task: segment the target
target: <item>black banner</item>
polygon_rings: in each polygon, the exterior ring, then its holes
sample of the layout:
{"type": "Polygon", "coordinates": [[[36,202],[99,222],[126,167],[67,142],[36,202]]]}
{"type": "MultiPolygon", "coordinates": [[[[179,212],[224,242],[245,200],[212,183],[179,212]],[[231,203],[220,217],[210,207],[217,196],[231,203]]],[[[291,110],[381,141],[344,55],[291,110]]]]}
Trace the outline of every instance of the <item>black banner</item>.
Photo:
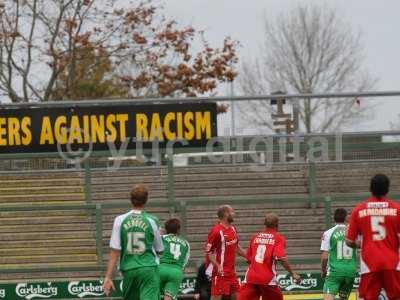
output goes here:
{"type": "Polygon", "coordinates": [[[217,136],[217,115],[215,103],[196,103],[152,104],[127,102],[126,104],[111,105],[104,103],[91,106],[80,106],[79,103],[65,107],[43,107],[39,105],[20,108],[0,108],[0,153],[24,153],[57,152],[61,148],[69,147],[73,149],[89,149],[93,151],[108,150],[112,147],[119,149],[122,145],[132,150],[139,147],[150,148],[156,140],[160,147],[166,147],[169,142],[175,141],[174,147],[190,146],[191,147],[204,146],[210,138],[217,136]]]}

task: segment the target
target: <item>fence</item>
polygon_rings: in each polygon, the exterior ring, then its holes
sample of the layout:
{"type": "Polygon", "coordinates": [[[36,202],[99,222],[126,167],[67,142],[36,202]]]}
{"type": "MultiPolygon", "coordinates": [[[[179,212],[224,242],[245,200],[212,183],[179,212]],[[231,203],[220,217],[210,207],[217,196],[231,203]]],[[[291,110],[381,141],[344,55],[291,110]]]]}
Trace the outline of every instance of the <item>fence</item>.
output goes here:
{"type": "MultiPolygon", "coordinates": [[[[96,204],[71,205],[58,205],[52,206],[46,205],[24,206],[1,206],[0,213],[8,212],[25,211],[41,211],[39,212],[53,211],[74,210],[85,211],[90,215],[95,216],[95,234],[97,261],[96,265],[90,265],[82,267],[59,267],[29,268],[23,267],[19,268],[4,268],[0,267],[0,272],[5,273],[50,272],[75,271],[105,270],[105,265],[103,259],[103,222],[102,217],[104,209],[119,208],[127,209],[130,207],[129,203],[118,203],[96,204]]],[[[309,198],[302,198],[284,199],[280,198],[270,199],[256,199],[246,198],[232,199],[222,198],[213,200],[201,199],[181,199],[180,201],[162,202],[150,202],[147,208],[162,207],[174,207],[182,222],[182,234],[186,236],[187,218],[187,212],[190,206],[228,204],[236,206],[239,205],[247,205],[283,202],[288,203],[301,203],[308,202],[309,198]]],[[[315,198],[316,203],[321,204],[325,213],[325,228],[331,227],[332,223],[332,203],[341,202],[358,201],[362,199],[362,195],[349,195],[338,197],[332,197],[328,196],[323,198],[319,197],[315,198]]],[[[296,264],[304,264],[319,263],[319,258],[309,259],[291,260],[296,264]]],[[[400,194],[391,196],[395,199],[400,201],[400,194]]],[[[366,193],[365,197],[369,196],[366,193]]]]}

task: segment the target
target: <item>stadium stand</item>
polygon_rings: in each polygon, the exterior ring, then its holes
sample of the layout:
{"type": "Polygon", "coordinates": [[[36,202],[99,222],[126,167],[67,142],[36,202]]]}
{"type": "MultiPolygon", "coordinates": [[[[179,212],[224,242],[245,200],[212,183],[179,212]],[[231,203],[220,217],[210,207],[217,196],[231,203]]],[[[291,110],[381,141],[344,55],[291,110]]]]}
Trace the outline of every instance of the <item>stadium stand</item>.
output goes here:
{"type": "MultiPolygon", "coordinates": [[[[364,197],[370,177],[377,172],[384,172],[393,179],[394,193],[399,192],[399,162],[367,162],[304,164],[274,164],[271,169],[263,168],[254,169],[254,165],[199,165],[174,168],[173,181],[173,196],[169,190],[167,166],[126,168],[116,171],[104,169],[93,169],[91,173],[91,201],[88,205],[85,171],[42,171],[0,172],[0,242],[1,264],[0,281],[25,279],[70,278],[97,278],[103,274],[113,217],[129,209],[128,195],[132,185],[143,182],[149,186],[151,200],[156,203],[148,208],[163,221],[172,215],[184,218],[185,232],[192,245],[192,258],[189,272],[194,272],[194,263],[202,259],[202,246],[210,227],[216,219],[215,214],[218,205],[227,202],[232,204],[236,211],[236,223],[243,246],[247,246],[250,235],[262,227],[264,212],[276,212],[281,218],[280,230],[287,237],[289,258],[294,261],[297,269],[309,270],[318,268],[319,245],[321,232],[327,227],[323,196],[333,197],[332,208],[339,205],[351,208],[357,199],[364,197]],[[338,202],[334,200],[349,195],[349,200],[338,202]],[[100,214],[96,217],[96,204],[101,206],[100,214]],[[99,251],[97,242],[100,238],[103,251],[99,251]],[[96,227],[100,222],[101,237],[96,227]],[[317,202],[315,206],[310,205],[310,199],[317,202]],[[315,175],[315,182],[309,179],[315,175]],[[19,209],[9,207],[18,205],[19,209]]],[[[243,271],[244,265],[239,263],[239,270],[243,271]]]]}
{"type": "Polygon", "coordinates": [[[75,204],[84,203],[85,199],[84,190],[84,176],[83,172],[66,170],[58,171],[39,171],[23,171],[11,172],[13,171],[0,172],[0,205],[5,205],[32,204],[36,203],[43,204],[75,204]]]}

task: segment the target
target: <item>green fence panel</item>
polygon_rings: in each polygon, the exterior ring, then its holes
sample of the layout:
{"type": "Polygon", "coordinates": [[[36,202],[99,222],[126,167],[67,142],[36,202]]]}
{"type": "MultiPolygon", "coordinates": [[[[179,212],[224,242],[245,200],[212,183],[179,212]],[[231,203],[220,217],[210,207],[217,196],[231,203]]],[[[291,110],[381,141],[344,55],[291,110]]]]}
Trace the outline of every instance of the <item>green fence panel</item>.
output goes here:
{"type": "MultiPolygon", "coordinates": [[[[105,297],[102,285],[102,280],[76,280],[66,281],[26,282],[6,284],[0,284],[0,298],[16,300],[37,299],[47,298],[54,299],[121,299],[122,293],[122,283],[120,278],[114,281],[116,289],[109,297],[105,297]]],[[[291,277],[287,274],[281,274],[277,275],[277,280],[283,292],[320,292],[323,287],[323,280],[318,272],[300,273],[302,279],[300,283],[295,283],[291,277]]],[[[193,293],[196,280],[194,277],[185,277],[181,284],[181,295],[193,293]]],[[[359,283],[359,277],[357,277],[353,288],[357,288],[359,283]]],[[[238,279],[242,280],[243,276],[238,279]]]]}

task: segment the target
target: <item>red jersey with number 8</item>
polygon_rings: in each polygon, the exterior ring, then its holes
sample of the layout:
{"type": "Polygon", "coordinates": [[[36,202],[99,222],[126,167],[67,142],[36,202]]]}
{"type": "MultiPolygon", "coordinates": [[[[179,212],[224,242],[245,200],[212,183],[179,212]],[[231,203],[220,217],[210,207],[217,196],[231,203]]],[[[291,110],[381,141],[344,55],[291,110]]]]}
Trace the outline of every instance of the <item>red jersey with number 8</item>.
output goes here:
{"type": "Polygon", "coordinates": [[[400,213],[400,205],[395,201],[383,198],[379,199],[372,197],[358,205],[352,212],[346,237],[349,241],[356,241],[359,236],[361,240],[361,254],[360,258],[361,274],[386,270],[400,270],[399,256],[400,213]]]}
{"type": "Polygon", "coordinates": [[[272,229],[266,229],[266,230],[258,233],[251,239],[247,253],[247,257],[250,262],[245,278],[246,283],[261,285],[278,285],[276,278],[276,260],[286,257],[285,250],[285,246],[286,242],[284,237],[272,229]]]}

